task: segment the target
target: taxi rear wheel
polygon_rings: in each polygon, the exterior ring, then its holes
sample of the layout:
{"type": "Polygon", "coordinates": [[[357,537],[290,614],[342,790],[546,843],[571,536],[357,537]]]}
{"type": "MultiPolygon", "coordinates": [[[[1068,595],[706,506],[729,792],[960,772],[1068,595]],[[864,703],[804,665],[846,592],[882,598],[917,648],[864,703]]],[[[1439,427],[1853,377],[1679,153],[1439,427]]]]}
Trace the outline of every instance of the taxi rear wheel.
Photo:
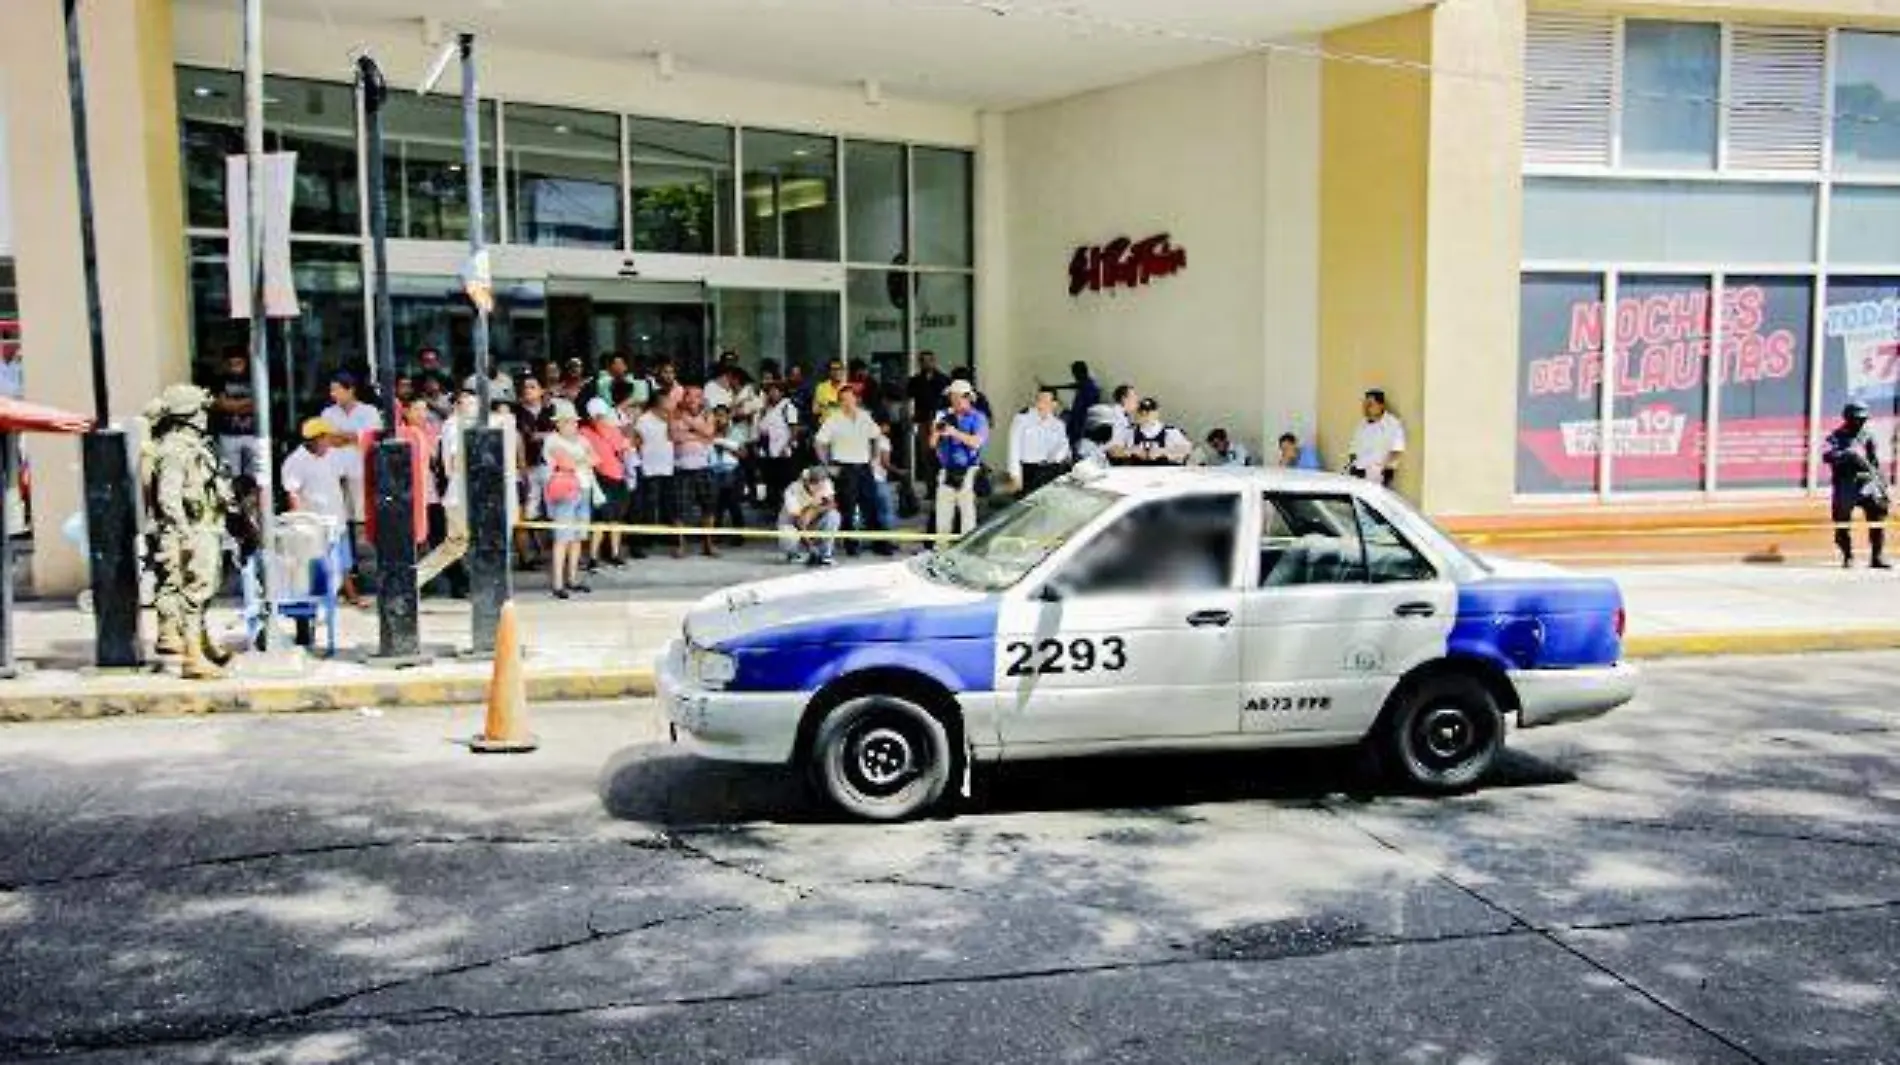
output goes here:
{"type": "Polygon", "coordinates": [[[1505,731],[1502,712],[1490,690],[1475,677],[1446,675],[1426,679],[1401,696],[1388,718],[1382,739],[1387,764],[1401,775],[1406,783],[1430,793],[1450,793],[1473,788],[1490,770],[1502,748],[1505,731]]]}
{"type": "Polygon", "coordinates": [[[814,784],[837,806],[855,817],[890,822],[917,816],[941,801],[952,774],[953,750],[943,723],[923,707],[899,697],[876,695],[850,699],[829,710],[814,737],[811,764],[814,784]]]}

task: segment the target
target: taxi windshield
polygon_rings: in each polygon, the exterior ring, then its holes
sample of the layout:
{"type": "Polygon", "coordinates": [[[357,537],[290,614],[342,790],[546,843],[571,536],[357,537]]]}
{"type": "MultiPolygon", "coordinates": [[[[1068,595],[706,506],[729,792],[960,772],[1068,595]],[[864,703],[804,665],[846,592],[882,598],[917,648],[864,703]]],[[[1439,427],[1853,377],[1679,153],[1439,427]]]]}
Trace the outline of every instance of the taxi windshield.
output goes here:
{"type": "Polygon", "coordinates": [[[1118,501],[1116,494],[1059,481],[1042,488],[1026,500],[998,514],[950,546],[918,560],[918,569],[928,578],[988,592],[1000,591],[1017,583],[1061,545],[1118,501]]]}

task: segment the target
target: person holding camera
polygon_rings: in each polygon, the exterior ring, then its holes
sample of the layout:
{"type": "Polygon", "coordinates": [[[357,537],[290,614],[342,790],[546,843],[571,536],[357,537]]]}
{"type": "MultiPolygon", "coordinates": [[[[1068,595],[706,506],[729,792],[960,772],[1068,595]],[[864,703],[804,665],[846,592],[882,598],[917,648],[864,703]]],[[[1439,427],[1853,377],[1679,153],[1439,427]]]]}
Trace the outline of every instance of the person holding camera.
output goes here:
{"type": "Polygon", "coordinates": [[[989,420],[975,407],[976,388],[967,380],[954,380],[946,391],[950,401],[950,408],[939,413],[931,429],[930,442],[938,460],[935,530],[940,533],[951,532],[953,518],[961,517],[960,533],[968,534],[976,524],[976,481],[990,432],[989,420]]]}

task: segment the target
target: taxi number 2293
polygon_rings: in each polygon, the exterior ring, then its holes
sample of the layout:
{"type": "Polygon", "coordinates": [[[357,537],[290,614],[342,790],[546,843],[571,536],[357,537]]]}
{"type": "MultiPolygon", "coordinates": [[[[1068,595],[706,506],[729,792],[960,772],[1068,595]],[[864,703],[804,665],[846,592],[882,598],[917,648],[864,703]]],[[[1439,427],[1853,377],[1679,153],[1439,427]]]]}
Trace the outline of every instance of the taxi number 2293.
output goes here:
{"type": "Polygon", "coordinates": [[[1111,636],[1099,640],[1080,638],[1067,641],[1051,638],[1033,642],[1017,641],[1007,644],[1005,649],[1010,658],[1006,673],[1013,677],[1091,672],[1098,669],[1107,672],[1122,671],[1127,665],[1126,645],[1121,637],[1111,636]]]}

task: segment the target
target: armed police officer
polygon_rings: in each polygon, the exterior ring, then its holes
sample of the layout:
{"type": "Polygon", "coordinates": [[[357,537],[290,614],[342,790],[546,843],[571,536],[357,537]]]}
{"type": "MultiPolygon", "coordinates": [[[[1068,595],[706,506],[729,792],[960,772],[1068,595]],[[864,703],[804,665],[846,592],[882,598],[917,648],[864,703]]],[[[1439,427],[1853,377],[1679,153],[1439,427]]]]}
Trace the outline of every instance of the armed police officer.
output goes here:
{"type": "Polygon", "coordinates": [[[1885,532],[1883,525],[1890,510],[1889,487],[1881,471],[1877,442],[1868,424],[1869,409],[1861,402],[1849,402],[1843,410],[1843,421],[1825,440],[1822,458],[1832,472],[1831,521],[1835,523],[1834,536],[1845,569],[1853,564],[1851,524],[1854,512],[1860,509],[1869,523],[1870,565],[1876,569],[1885,569],[1889,566],[1884,558],[1885,532]]]}
{"type": "Polygon", "coordinates": [[[235,500],[208,430],[209,393],[193,385],[173,385],[164,390],[156,404],[149,463],[150,508],[157,589],[154,603],[159,622],[158,652],[182,654],[181,675],[187,679],[217,679],[229,657],[211,639],[205,627],[205,614],[220,585],[224,537],[235,500]]]}

